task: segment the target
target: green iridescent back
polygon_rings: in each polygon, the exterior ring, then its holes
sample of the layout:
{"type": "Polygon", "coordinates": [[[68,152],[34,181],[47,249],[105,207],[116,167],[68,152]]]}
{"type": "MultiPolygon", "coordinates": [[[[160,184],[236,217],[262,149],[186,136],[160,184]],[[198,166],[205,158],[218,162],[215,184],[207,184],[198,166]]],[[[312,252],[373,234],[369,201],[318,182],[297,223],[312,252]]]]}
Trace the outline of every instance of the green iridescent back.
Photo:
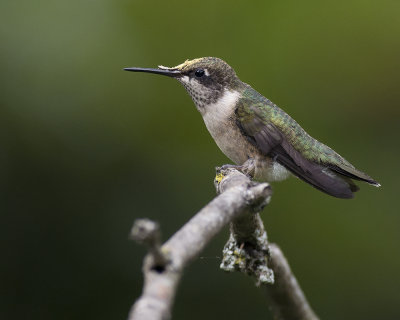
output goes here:
{"type": "MultiPolygon", "coordinates": [[[[354,166],[329,147],[310,136],[299,124],[284,111],[280,108],[248,85],[247,84],[243,91],[241,100],[239,104],[240,108],[238,111],[239,121],[249,122],[256,118],[261,119],[264,124],[271,123],[279,130],[295,149],[301,153],[306,158],[313,161],[326,164],[332,164],[340,167],[344,167],[354,169],[354,166]]],[[[255,134],[256,132],[250,133],[255,134]]]]}

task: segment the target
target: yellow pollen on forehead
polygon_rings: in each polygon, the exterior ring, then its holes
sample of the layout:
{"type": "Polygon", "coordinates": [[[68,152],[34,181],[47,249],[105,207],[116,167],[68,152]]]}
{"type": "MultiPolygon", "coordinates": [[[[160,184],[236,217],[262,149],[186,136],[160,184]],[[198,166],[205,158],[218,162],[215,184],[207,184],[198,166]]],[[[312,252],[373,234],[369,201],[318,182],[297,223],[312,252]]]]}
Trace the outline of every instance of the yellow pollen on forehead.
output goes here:
{"type": "Polygon", "coordinates": [[[195,64],[204,59],[202,58],[199,58],[191,60],[186,60],[186,61],[174,67],[167,67],[161,65],[157,67],[161,68],[159,69],[170,70],[182,70],[190,68],[195,64]]]}

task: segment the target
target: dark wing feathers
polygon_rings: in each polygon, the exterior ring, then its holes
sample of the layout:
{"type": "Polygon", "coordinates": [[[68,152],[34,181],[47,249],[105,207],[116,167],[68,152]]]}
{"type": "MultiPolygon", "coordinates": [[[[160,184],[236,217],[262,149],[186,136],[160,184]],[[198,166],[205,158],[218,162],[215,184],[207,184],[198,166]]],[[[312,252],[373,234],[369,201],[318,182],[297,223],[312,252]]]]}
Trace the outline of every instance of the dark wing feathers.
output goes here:
{"type": "Polygon", "coordinates": [[[285,140],[281,136],[280,140],[275,138],[279,136],[278,130],[271,125],[255,134],[254,137],[258,148],[264,153],[269,155],[299,178],[316,188],[330,195],[340,198],[353,198],[353,184],[351,185],[347,182],[336,175],[328,169],[319,164],[313,162],[305,158],[285,140]]]}
{"type": "MultiPolygon", "coordinates": [[[[249,106],[249,99],[245,103],[239,104],[238,109],[236,111],[238,124],[242,132],[263,154],[268,155],[282,165],[296,176],[316,188],[332,196],[340,198],[353,198],[353,193],[359,189],[351,179],[363,180],[373,184],[376,182],[366,175],[360,175],[357,169],[345,166],[345,169],[338,166],[331,166],[316,162],[306,158],[290,144],[284,133],[280,129],[276,127],[272,121],[267,121],[258,111],[258,106],[249,106]]],[[[262,101],[261,108],[265,107],[265,101],[262,101]]],[[[276,106],[272,104],[267,106],[274,109],[276,106]]],[[[271,110],[262,109],[267,113],[271,110]]]]}

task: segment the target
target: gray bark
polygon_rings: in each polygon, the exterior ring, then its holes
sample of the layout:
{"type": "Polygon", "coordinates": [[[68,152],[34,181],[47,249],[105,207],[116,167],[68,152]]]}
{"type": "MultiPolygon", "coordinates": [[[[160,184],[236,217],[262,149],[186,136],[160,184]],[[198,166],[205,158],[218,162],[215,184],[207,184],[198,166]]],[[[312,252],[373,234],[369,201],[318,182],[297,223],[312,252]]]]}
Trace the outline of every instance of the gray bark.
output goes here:
{"type": "Polygon", "coordinates": [[[134,304],[129,315],[129,320],[165,320],[171,318],[171,311],[177,287],[185,267],[196,258],[215,235],[219,233],[224,226],[231,222],[231,235],[224,249],[221,268],[227,271],[240,271],[254,277],[257,285],[264,285],[268,296],[267,303],[276,319],[318,319],[310,307],[280,249],[275,245],[269,245],[263,223],[258,213],[269,201],[272,191],[267,183],[256,183],[237,170],[231,168],[222,170],[218,169],[215,184],[219,195],[207,205],[191,219],[166,242],[160,246],[160,232],[157,224],[147,219],[136,220],[130,236],[140,243],[146,244],[149,248],[149,254],[145,257],[143,266],[144,280],[144,285],[142,294],[134,304]]]}

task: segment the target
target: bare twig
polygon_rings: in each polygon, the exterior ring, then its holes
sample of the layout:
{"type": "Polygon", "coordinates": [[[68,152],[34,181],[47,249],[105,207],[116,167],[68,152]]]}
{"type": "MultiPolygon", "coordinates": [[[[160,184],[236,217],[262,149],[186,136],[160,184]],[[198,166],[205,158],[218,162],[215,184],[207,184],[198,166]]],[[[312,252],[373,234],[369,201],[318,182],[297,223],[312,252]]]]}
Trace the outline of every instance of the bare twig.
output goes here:
{"type": "Polygon", "coordinates": [[[270,254],[269,265],[275,273],[275,284],[271,286],[264,286],[266,292],[269,299],[269,306],[273,314],[275,319],[288,319],[311,320],[318,320],[318,318],[313,311],[308,303],[306,298],[289,266],[289,265],[280,248],[275,244],[270,244],[270,254]]]}
{"type": "Polygon", "coordinates": [[[308,304],[280,249],[275,245],[268,245],[266,232],[258,212],[268,203],[271,195],[271,190],[268,184],[252,182],[248,177],[234,169],[217,169],[215,184],[219,195],[191,219],[160,248],[158,225],[148,220],[140,220],[133,229],[132,237],[138,241],[147,244],[150,249],[143,266],[144,278],[144,286],[142,296],[133,304],[128,320],[169,319],[177,285],[187,264],[197,257],[209,241],[226,225],[231,221],[231,234],[228,242],[225,246],[221,268],[227,271],[240,271],[255,277],[257,285],[264,284],[269,298],[268,302],[275,319],[287,319],[316,320],[317,318],[308,304]]]}

